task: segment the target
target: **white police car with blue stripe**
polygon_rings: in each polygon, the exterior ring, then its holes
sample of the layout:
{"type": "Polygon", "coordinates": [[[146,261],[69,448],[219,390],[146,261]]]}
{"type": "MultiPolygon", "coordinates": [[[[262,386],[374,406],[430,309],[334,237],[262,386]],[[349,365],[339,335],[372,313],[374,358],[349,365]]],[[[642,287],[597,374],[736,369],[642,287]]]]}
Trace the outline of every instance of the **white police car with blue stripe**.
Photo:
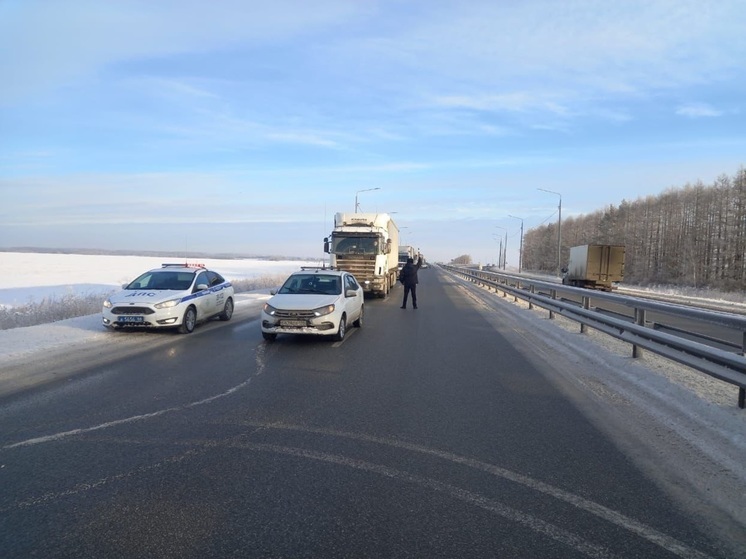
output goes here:
{"type": "Polygon", "coordinates": [[[222,320],[230,320],[234,307],[234,289],[231,283],[227,281],[219,274],[200,264],[163,264],[161,268],[154,269],[144,273],[130,283],[123,286],[123,290],[114,294],[103,302],[102,318],[104,326],[111,329],[134,328],[176,328],[181,333],[192,333],[197,323],[216,317],[222,320]]]}

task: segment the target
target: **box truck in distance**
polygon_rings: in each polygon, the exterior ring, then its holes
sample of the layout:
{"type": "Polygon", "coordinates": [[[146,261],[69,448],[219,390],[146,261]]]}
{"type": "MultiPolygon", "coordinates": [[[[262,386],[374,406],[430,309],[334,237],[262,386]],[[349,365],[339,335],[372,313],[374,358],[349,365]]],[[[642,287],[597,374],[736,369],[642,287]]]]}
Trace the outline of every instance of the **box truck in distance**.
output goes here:
{"type": "Polygon", "coordinates": [[[570,256],[567,268],[563,269],[562,283],[566,285],[611,291],[613,287],[613,283],[622,281],[624,276],[625,247],[620,245],[582,245],[570,248],[570,256]]]}
{"type": "Polygon", "coordinates": [[[324,239],[324,251],[330,254],[330,264],[332,268],[351,272],[362,286],[365,292],[374,294],[384,298],[397,283],[399,230],[390,215],[383,213],[336,213],[334,227],[331,236],[324,239]]]}

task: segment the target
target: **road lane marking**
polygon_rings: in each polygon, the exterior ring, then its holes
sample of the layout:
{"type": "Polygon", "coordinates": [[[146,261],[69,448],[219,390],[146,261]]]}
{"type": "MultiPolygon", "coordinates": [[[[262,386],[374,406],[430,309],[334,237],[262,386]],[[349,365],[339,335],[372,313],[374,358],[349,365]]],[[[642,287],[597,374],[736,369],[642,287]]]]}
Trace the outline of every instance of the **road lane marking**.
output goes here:
{"type": "MultiPolygon", "coordinates": [[[[420,476],[386,466],[340,455],[325,453],[307,449],[269,444],[236,441],[248,435],[244,433],[226,441],[183,441],[176,444],[198,446],[204,450],[217,447],[226,447],[271,452],[336,464],[378,474],[389,478],[411,483],[440,492],[492,512],[569,546],[594,559],[610,558],[615,556],[606,548],[592,543],[562,528],[512,508],[494,499],[430,478],[420,476]]],[[[324,435],[380,444],[436,457],[485,472],[522,485],[565,502],[630,532],[683,559],[713,559],[708,555],[698,551],[673,538],[620,513],[566,491],[518,473],[475,459],[394,439],[389,439],[356,433],[278,423],[248,422],[231,422],[231,424],[251,427],[257,430],[284,430],[324,435]]],[[[159,463],[88,483],[81,483],[66,491],[46,494],[17,503],[18,507],[41,505],[68,496],[84,492],[152,470],[164,464],[159,463]]],[[[199,450],[192,449],[180,455],[164,461],[164,463],[180,461],[204,453],[199,450]]],[[[123,439],[121,443],[142,444],[141,442],[123,439]]],[[[158,414],[147,414],[152,418],[158,414]]],[[[85,430],[77,430],[76,435],[85,430]]]]}
{"type": "Polygon", "coordinates": [[[478,470],[519,484],[562,501],[633,533],[680,557],[690,559],[708,559],[709,555],[702,553],[671,537],[629,517],[599,504],[559,488],[521,474],[475,459],[403,441],[372,436],[364,434],[278,423],[241,422],[242,425],[260,428],[305,432],[380,444],[433,456],[478,470]]]}

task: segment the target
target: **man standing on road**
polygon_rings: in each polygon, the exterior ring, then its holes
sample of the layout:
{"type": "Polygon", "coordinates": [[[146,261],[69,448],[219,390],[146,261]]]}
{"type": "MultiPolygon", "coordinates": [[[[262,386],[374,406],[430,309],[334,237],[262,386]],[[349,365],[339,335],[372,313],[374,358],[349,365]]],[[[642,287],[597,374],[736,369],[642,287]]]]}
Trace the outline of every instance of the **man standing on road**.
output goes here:
{"type": "Polygon", "coordinates": [[[407,262],[402,269],[400,273],[400,280],[404,287],[404,293],[402,306],[399,308],[406,309],[407,301],[409,294],[411,291],[413,308],[417,310],[417,300],[416,289],[418,282],[418,271],[421,265],[422,258],[419,253],[416,265],[411,257],[407,259],[407,262]]]}

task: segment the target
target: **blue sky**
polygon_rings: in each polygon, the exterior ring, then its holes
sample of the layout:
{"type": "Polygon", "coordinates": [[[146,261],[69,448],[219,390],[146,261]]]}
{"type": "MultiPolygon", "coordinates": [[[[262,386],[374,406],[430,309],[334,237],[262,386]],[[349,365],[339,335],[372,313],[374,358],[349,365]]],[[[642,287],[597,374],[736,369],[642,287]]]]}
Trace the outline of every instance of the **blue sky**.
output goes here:
{"type": "Polygon", "coordinates": [[[558,196],[537,189],[560,193],[564,218],[700,181],[710,184],[719,174],[734,175],[746,161],[746,2],[739,0],[521,1],[238,1],[62,1],[0,0],[0,246],[231,252],[323,257],[322,244],[336,211],[353,211],[356,194],[363,212],[392,212],[402,231],[402,244],[416,244],[430,260],[449,260],[464,253],[483,263],[497,260],[498,239],[508,233],[508,264],[517,265],[521,220],[526,230],[557,219],[558,196]]]}

